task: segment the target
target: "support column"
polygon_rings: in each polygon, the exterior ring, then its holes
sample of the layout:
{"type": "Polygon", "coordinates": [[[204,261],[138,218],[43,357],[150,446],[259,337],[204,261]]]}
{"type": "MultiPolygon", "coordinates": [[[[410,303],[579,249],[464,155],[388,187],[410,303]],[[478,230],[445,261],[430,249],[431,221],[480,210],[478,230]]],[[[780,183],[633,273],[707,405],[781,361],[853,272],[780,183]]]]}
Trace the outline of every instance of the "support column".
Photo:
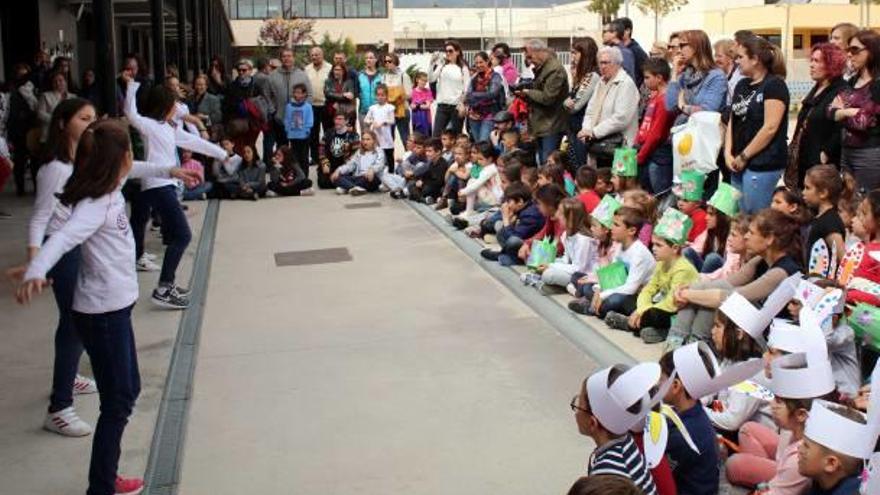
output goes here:
{"type": "Polygon", "coordinates": [[[176,0],[177,14],[177,18],[176,29],[178,37],[178,67],[180,72],[181,82],[189,81],[189,53],[186,30],[187,18],[187,0],[176,0]]]}
{"type": "Polygon", "coordinates": [[[116,97],[116,73],[114,56],[113,15],[112,0],[93,0],[92,5],[95,28],[95,56],[96,80],[99,90],[100,113],[112,116],[118,116],[116,97]]]}
{"type": "Polygon", "coordinates": [[[193,71],[194,76],[204,69],[202,53],[202,44],[200,40],[201,36],[201,21],[200,0],[190,0],[190,11],[192,14],[192,35],[193,71]]]}
{"type": "Polygon", "coordinates": [[[151,27],[152,49],[153,58],[152,62],[155,84],[161,85],[164,81],[166,64],[165,55],[165,36],[164,23],[163,0],[150,0],[150,17],[151,27]]]}

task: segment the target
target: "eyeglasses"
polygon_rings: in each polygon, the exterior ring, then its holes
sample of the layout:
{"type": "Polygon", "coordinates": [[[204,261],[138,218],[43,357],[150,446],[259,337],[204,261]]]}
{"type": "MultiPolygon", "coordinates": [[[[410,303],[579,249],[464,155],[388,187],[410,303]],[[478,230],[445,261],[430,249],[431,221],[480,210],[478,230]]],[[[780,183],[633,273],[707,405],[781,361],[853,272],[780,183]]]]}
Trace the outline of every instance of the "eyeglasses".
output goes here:
{"type": "Polygon", "coordinates": [[[681,47],[681,45],[668,45],[668,48],[671,50],[679,50],[681,47]]]}
{"type": "Polygon", "coordinates": [[[686,42],[681,42],[678,46],[677,48],[683,48],[690,45],[690,43],[686,42]]]}
{"type": "Polygon", "coordinates": [[[577,405],[578,395],[574,395],[571,401],[570,406],[572,411],[580,411],[590,415],[590,411],[577,405]]]}
{"type": "Polygon", "coordinates": [[[847,51],[850,55],[856,55],[867,49],[864,47],[852,46],[848,46],[847,51]]]}
{"type": "Polygon", "coordinates": [[[445,52],[448,53],[454,53],[455,51],[456,50],[449,48],[451,49],[446,49],[445,52]]]}
{"type": "Polygon", "coordinates": [[[603,60],[599,60],[598,63],[600,65],[611,65],[612,63],[611,61],[603,60]]]}

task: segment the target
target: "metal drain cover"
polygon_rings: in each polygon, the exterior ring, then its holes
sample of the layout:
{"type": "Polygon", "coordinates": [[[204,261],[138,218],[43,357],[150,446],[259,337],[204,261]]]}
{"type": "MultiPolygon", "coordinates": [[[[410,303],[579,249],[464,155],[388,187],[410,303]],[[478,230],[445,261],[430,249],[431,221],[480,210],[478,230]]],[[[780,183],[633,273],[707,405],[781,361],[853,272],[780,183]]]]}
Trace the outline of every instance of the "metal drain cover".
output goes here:
{"type": "Polygon", "coordinates": [[[355,209],[374,208],[381,207],[382,203],[377,201],[375,202],[366,202],[352,203],[344,205],[344,208],[349,209],[355,209]]]}
{"type": "Polygon", "coordinates": [[[339,248],[334,248],[311,250],[283,252],[276,253],[274,254],[276,266],[289,266],[308,265],[336,263],[352,261],[352,256],[347,248],[341,247],[339,248]]]}

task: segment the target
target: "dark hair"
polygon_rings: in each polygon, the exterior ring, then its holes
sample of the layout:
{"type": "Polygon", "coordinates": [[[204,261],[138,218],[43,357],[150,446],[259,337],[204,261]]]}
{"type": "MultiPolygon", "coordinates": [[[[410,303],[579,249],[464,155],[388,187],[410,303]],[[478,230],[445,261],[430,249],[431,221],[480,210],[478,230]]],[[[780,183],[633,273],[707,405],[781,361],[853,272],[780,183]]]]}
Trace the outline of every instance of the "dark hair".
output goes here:
{"type": "Polygon", "coordinates": [[[578,188],[587,189],[591,189],[595,188],[598,176],[596,170],[587,166],[583,166],[577,169],[575,181],[578,188]]]}
{"type": "Polygon", "coordinates": [[[638,232],[642,227],[645,222],[645,220],[641,213],[637,209],[630,207],[622,206],[614,214],[615,217],[620,217],[627,229],[634,228],[638,232]]]}
{"type": "Polygon", "coordinates": [[[666,82],[670,81],[671,71],[669,63],[664,58],[651,57],[644,62],[642,68],[644,72],[652,74],[661,78],[666,82]]]}
{"type": "Polygon", "coordinates": [[[584,205],[581,201],[575,198],[563,198],[559,205],[561,209],[562,215],[565,220],[565,228],[568,236],[572,236],[579,233],[589,236],[590,232],[591,217],[584,205]]]}
{"type": "Polygon", "coordinates": [[[578,85],[583,78],[587,75],[597,71],[597,57],[598,47],[595,41],[590,36],[578,41],[572,46],[571,50],[580,53],[580,59],[575,69],[573,84],[578,85]]]}
{"type": "Polygon", "coordinates": [[[880,36],[874,31],[870,29],[865,29],[857,32],[853,37],[856,39],[867,49],[869,57],[865,67],[874,79],[880,78],[880,36]]]}
{"type": "Polygon", "coordinates": [[[847,201],[851,201],[855,191],[856,185],[854,177],[849,173],[845,171],[839,172],[835,166],[824,164],[814,166],[806,171],[805,181],[808,177],[815,188],[820,192],[824,192],[828,194],[828,200],[836,207],[841,200],[847,201]]]}
{"type": "MultiPolygon", "coordinates": [[[[511,135],[515,135],[517,139],[517,141],[519,141],[521,136],[518,130],[514,128],[511,128],[506,130],[501,133],[502,139],[504,136],[511,135]]],[[[510,151],[514,151],[516,150],[512,150],[510,151]]]]}
{"type": "Polygon", "coordinates": [[[528,187],[532,188],[536,185],[538,173],[537,168],[533,167],[520,167],[519,180],[528,187]]]}
{"type": "Polygon", "coordinates": [[[419,132],[414,132],[411,134],[411,138],[414,144],[421,145],[425,145],[428,138],[423,134],[419,132]]]}
{"type": "Polygon", "coordinates": [[[436,151],[440,151],[443,149],[441,140],[437,137],[433,137],[425,140],[424,144],[426,148],[430,148],[436,151]]]}
{"type": "Polygon", "coordinates": [[[771,247],[780,252],[785,253],[801,263],[803,258],[802,243],[800,229],[800,225],[794,218],[781,212],[766,207],[753,217],[752,223],[759,232],[764,236],[774,236],[774,241],[771,247]]]}
{"type": "Polygon", "coordinates": [[[276,153],[281,151],[282,157],[282,167],[286,172],[295,167],[301,167],[301,165],[298,161],[295,153],[290,145],[283,145],[276,149],[276,153]]]}
{"type": "Polygon", "coordinates": [[[488,63],[490,62],[490,58],[489,54],[484,51],[480,51],[474,55],[475,59],[479,58],[483,60],[488,63]]]}
{"type": "Polygon", "coordinates": [[[492,47],[492,51],[495,52],[500,48],[506,58],[509,58],[511,55],[510,47],[507,43],[501,42],[502,43],[497,43],[492,47]]]}
{"type": "Polygon", "coordinates": [[[493,161],[498,158],[498,151],[490,142],[486,141],[480,141],[474,145],[475,148],[478,154],[493,161]]]}
{"type": "Polygon", "coordinates": [[[626,477],[605,474],[601,475],[584,476],[577,480],[568,491],[568,495],[643,495],[643,492],[635,485],[633,481],[626,477]]]}
{"type": "Polygon", "coordinates": [[[163,85],[151,87],[147,94],[145,116],[158,121],[164,121],[174,107],[177,100],[176,95],[168,88],[163,85]]]}
{"type": "Polygon", "coordinates": [[[391,59],[395,66],[399,66],[400,64],[400,59],[398,55],[394,52],[390,52],[385,55],[385,56],[391,59]]]}
{"type": "Polygon", "coordinates": [[[380,83],[376,85],[375,91],[376,95],[381,89],[386,95],[387,97],[388,93],[388,87],[384,83],[380,83]]]}
{"type": "Polygon", "coordinates": [[[603,167],[596,170],[597,181],[600,180],[606,183],[610,185],[612,176],[612,171],[610,167],[603,167]]]}
{"type": "Polygon", "coordinates": [[[456,61],[455,63],[461,67],[465,67],[467,65],[464,58],[461,46],[457,41],[453,40],[447,40],[443,44],[444,48],[450,46],[457,52],[456,61]]]}
{"type": "Polygon", "coordinates": [[[554,184],[560,186],[564,191],[565,183],[564,175],[565,171],[561,165],[545,165],[538,169],[538,174],[550,180],[554,184]]]}
{"type": "Polygon", "coordinates": [[[771,198],[777,194],[781,194],[785,202],[790,204],[794,204],[798,206],[798,210],[794,217],[797,222],[801,225],[806,225],[812,220],[812,216],[802,196],[799,191],[789,189],[784,186],[779,186],[774,191],[771,198]]]}
{"type": "Polygon", "coordinates": [[[759,61],[764,68],[771,74],[785,78],[786,72],[784,57],[777,47],[764,38],[759,36],[751,36],[738,41],[745,51],[746,55],[759,61]]]}
{"type": "Polygon", "coordinates": [[[616,20],[621,23],[624,27],[625,30],[629,30],[632,31],[633,29],[633,23],[631,19],[627,17],[620,17],[616,19],[616,20]]]}
{"type": "Polygon", "coordinates": [[[619,40],[623,40],[625,32],[625,27],[623,23],[618,20],[613,20],[605,25],[605,31],[614,33],[619,40]]]}
{"type": "MultiPolygon", "coordinates": [[[[865,194],[863,201],[867,201],[875,224],[875,230],[880,228],[880,189],[875,189],[865,194]]],[[[876,231],[870,233],[873,238],[877,233],[876,231]]],[[[868,240],[864,241],[868,243],[868,240]]]]}
{"type": "Polygon", "coordinates": [[[299,84],[294,85],[292,89],[292,93],[298,91],[300,91],[307,94],[308,91],[306,85],[302,83],[297,83],[299,84]]]}
{"type": "Polygon", "coordinates": [[[504,193],[504,201],[517,201],[528,202],[532,199],[532,194],[528,187],[520,182],[512,182],[505,190],[504,193]]]}
{"type": "Polygon", "coordinates": [[[261,71],[271,64],[270,63],[268,59],[264,57],[256,58],[255,65],[258,71],[261,71]]]}
{"type": "Polygon", "coordinates": [[[734,39],[736,43],[741,44],[743,40],[756,36],[754,32],[750,30],[739,30],[734,33],[734,39]]]}
{"type": "Polygon", "coordinates": [[[756,340],[746,333],[745,338],[740,338],[739,333],[741,331],[733,321],[722,311],[718,310],[715,314],[716,322],[722,325],[723,329],[722,345],[722,349],[715,349],[716,354],[721,358],[737,362],[744,361],[754,357],[760,357],[762,353],[761,349],[756,340]]]}
{"type": "MultiPolygon", "coordinates": [[[[670,378],[675,370],[674,357],[675,350],[672,350],[667,352],[660,358],[659,363],[662,373],[670,378]]],[[[698,353],[709,375],[714,378],[716,371],[713,365],[712,366],[711,356],[704,351],[702,347],[698,347],[699,352],[698,353]]],[[[685,395],[690,399],[699,399],[699,397],[692,397],[685,387],[683,386],[685,395]]],[[[681,378],[675,378],[679,380],[681,378]]]]}
{"type": "Polygon", "coordinates": [[[554,210],[558,208],[560,203],[566,196],[564,190],[555,184],[545,184],[536,190],[534,196],[537,201],[547,206],[551,206],[554,210]]]}
{"type": "Polygon", "coordinates": [[[709,205],[706,211],[715,211],[716,227],[706,230],[706,238],[701,250],[701,255],[705,256],[713,251],[723,258],[725,255],[727,239],[729,235],[731,227],[731,219],[724,213],[709,205]]]}
{"type": "Polygon", "coordinates": [[[131,152],[131,143],[127,127],[118,120],[113,119],[95,122],[89,126],[83,134],[78,145],[73,173],[59,196],[60,203],[69,206],[73,206],[83,199],[88,198],[96,199],[112,192],[119,186],[122,167],[127,154],[131,152]]]}
{"type": "Polygon", "coordinates": [[[71,98],[60,102],[55,108],[52,114],[49,125],[49,131],[46,143],[43,148],[42,163],[46,163],[55,159],[69,163],[73,161],[75,157],[71,155],[70,145],[68,131],[70,122],[78,112],[87,106],[93,106],[91,102],[82,98],[71,98]]]}
{"type": "Polygon", "coordinates": [[[343,83],[349,79],[349,74],[347,66],[343,63],[339,63],[341,64],[334,64],[331,69],[331,79],[332,77],[333,71],[337,68],[341,68],[343,73],[342,79],[343,83]]]}
{"type": "Polygon", "coordinates": [[[454,140],[458,137],[458,133],[457,133],[450,129],[446,129],[442,131],[441,136],[444,136],[452,138],[454,140]]]}

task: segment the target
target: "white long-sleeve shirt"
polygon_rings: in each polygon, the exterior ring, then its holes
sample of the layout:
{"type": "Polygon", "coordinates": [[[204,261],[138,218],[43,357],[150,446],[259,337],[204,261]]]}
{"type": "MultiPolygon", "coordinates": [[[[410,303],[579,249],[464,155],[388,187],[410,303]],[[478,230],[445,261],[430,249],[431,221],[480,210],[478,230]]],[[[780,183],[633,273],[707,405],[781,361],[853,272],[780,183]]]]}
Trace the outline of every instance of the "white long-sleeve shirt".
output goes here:
{"type": "Polygon", "coordinates": [[[461,67],[455,64],[445,63],[436,67],[429,75],[429,82],[437,82],[437,93],[435,101],[439,104],[456,105],[463,102],[464,96],[470,77],[467,67],[461,67]]]}
{"type": "Polygon", "coordinates": [[[199,128],[191,122],[184,120],[190,113],[187,105],[179,101],[175,102],[175,114],[173,118],[175,125],[184,127],[188,132],[197,136],[200,136],[199,128]]]}
{"type": "MultiPolygon", "coordinates": [[[[133,81],[128,83],[126,94],[124,110],[129,123],[137,129],[144,138],[146,154],[146,160],[157,165],[176,166],[178,162],[177,154],[177,146],[217,159],[226,159],[226,152],[222,148],[186,131],[181,126],[175,127],[164,121],[159,121],[143,116],[138,113],[135,97],[140,84],[133,81]]],[[[156,178],[149,178],[142,181],[142,190],[146,190],[175,184],[174,179],[156,178]]]]}
{"type": "Polygon", "coordinates": [[[392,128],[395,124],[395,107],[387,103],[383,105],[376,103],[370,107],[364,119],[365,123],[369,124],[372,129],[374,125],[379,126],[375,131],[380,149],[394,149],[394,140],[392,132],[392,128]]]}
{"type": "MultiPolygon", "coordinates": [[[[61,193],[73,170],[72,164],[55,159],[42,166],[37,174],[36,195],[34,207],[29,225],[29,231],[28,246],[39,248],[43,243],[44,238],[60,228],[69,218],[71,209],[67,206],[61,205],[56,195],[61,193]]],[[[165,166],[139,161],[134,161],[128,178],[168,177],[172,166],[165,166]]]]}
{"type": "Polygon", "coordinates": [[[337,170],[340,175],[351,175],[356,177],[365,176],[368,170],[373,170],[376,177],[382,176],[385,168],[385,164],[384,153],[378,150],[367,152],[359,151],[354,154],[349,160],[337,170]]]}
{"type": "Polygon", "coordinates": [[[550,265],[573,275],[575,272],[588,273],[593,272],[598,266],[598,241],[594,238],[580,233],[570,236],[565,231],[561,237],[561,241],[564,247],[563,255],[550,265]]]}
{"type": "Polygon", "coordinates": [[[641,241],[635,240],[627,249],[623,250],[616,256],[615,261],[619,261],[623,262],[627,269],[627,278],[625,283],[621,286],[613,289],[604,290],[599,294],[602,300],[607,299],[610,295],[615,294],[633,295],[637,294],[640,288],[648,282],[653,272],[656,263],[654,258],[650,251],[641,241]]]}

